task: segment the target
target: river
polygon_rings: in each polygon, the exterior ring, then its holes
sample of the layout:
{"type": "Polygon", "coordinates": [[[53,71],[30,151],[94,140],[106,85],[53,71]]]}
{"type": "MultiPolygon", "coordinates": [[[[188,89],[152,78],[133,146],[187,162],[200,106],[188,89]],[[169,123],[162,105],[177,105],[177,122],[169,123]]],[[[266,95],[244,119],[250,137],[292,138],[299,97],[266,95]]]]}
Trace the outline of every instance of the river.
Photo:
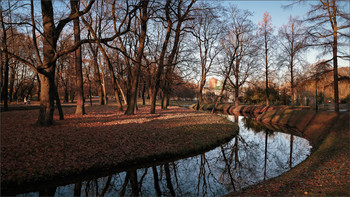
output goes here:
{"type": "Polygon", "coordinates": [[[137,169],[128,169],[119,173],[90,180],[79,181],[78,183],[60,186],[41,187],[40,191],[36,191],[23,194],[19,194],[16,196],[36,196],[43,195],[66,196],[117,196],[122,195],[161,196],[168,196],[172,195],[183,196],[220,196],[280,175],[297,165],[309,156],[312,148],[308,140],[298,136],[284,132],[286,129],[263,124],[244,116],[222,115],[234,122],[238,122],[240,128],[238,134],[229,142],[221,145],[210,151],[194,156],[178,160],[150,165],[137,169]]]}

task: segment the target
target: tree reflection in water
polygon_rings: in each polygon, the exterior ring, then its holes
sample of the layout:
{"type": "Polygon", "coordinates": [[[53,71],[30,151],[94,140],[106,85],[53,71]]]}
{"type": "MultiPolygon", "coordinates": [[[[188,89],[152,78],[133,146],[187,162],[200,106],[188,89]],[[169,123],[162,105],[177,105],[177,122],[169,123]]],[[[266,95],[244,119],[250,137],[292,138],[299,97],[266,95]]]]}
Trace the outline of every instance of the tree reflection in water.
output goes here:
{"type": "Polygon", "coordinates": [[[276,126],[264,125],[249,118],[234,116],[227,116],[231,121],[238,122],[240,129],[237,135],[231,141],[205,153],[192,157],[145,168],[131,170],[93,180],[83,181],[79,183],[42,190],[38,193],[30,193],[35,195],[78,196],[146,196],[168,196],[172,195],[183,196],[219,196],[225,194],[279,175],[303,161],[310,153],[311,147],[308,141],[300,137],[281,132],[277,132],[284,128],[276,128],[276,126]]]}

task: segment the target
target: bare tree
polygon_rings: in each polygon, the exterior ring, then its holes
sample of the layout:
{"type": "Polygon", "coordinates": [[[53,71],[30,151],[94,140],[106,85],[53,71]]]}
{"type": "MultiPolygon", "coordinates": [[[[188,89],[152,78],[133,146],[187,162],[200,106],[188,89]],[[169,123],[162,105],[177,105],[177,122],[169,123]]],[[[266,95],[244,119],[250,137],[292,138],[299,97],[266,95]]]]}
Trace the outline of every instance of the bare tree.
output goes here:
{"type": "MultiPolygon", "coordinates": [[[[199,50],[201,73],[199,88],[197,109],[198,111],[203,101],[202,95],[203,89],[205,85],[207,76],[211,69],[215,59],[219,53],[221,48],[219,46],[219,42],[223,27],[219,24],[222,23],[218,20],[218,16],[215,15],[215,8],[208,8],[205,10],[199,10],[195,13],[196,19],[192,21],[193,23],[193,29],[192,34],[194,35],[196,43],[195,43],[199,50]]],[[[200,7],[204,8],[208,6],[201,4],[200,7]]]]}
{"type": "Polygon", "coordinates": [[[253,71],[256,64],[256,48],[254,38],[252,34],[254,27],[252,21],[248,17],[252,15],[249,11],[245,10],[241,10],[236,7],[231,7],[229,11],[230,17],[230,21],[229,31],[227,36],[223,42],[224,48],[225,53],[229,59],[230,64],[232,64],[232,74],[229,78],[230,85],[234,90],[235,105],[238,106],[239,104],[239,95],[240,89],[247,81],[253,71]]]}
{"type": "Polygon", "coordinates": [[[164,6],[165,18],[164,22],[166,22],[166,33],[159,57],[158,64],[155,76],[154,83],[151,83],[151,96],[150,94],[151,109],[150,113],[154,115],[156,108],[156,98],[160,86],[161,76],[163,72],[165,60],[166,53],[168,48],[168,45],[172,31],[173,25],[174,23],[171,17],[171,11],[170,7],[172,2],[171,0],[167,0],[165,5],[164,6]]]}
{"type": "Polygon", "coordinates": [[[31,0],[31,23],[27,22],[23,23],[31,26],[33,30],[32,32],[33,36],[32,38],[36,61],[39,66],[35,66],[34,62],[23,58],[4,49],[0,50],[6,53],[31,67],[36,72],[39,74],[41,80],[40,109],[37,125],[51,125],[53,122],[54,100],[55,96],[55,74],[56,60],[60,57],[71,52],[76,50],[82,43],[87,42],[82,40],[78,43],[76,43],[70,47],[57,51],[57,43],[61,33],[65,26],[74,19],[88,12],[95,1],[91,0],[82,11],[72,10],[67,17],[55,22],[53,5],[51,0],[41,0],[41,6],[42,24],[43,32],[40,32],[34,19],[34,4],[31,0]],[[40,53],[36,37],[37,37],[36,33],[38,30],[43,38],[42,41],[42,53],[40,53]]]}
{"type": "Polygon", "coordinates": [[[338,58],[350,60],[348,40],[350,36],[349,32],[350,24],[350,18],[348,10],[349,6],[349,2],[341,0],[319,0],[318,3],[312,4],[310,9],[307,15],[306,22],[310,23],[311,27],[308,27],[308,34],[313,38],[312,42],[312,46],[321,47],[323,50],[322,55],[332,54],[332,58],[328,60],[333,62],[334,93],[334,99],[335,111],[339,113],[339,102],[338,79],[338,58]],[[345,51],[341,51],[340,46],[344,46],[345,51]]]}
{"type": "MultiPolygon", "coordinates": [[[[75,51],[75,62],[76,80],[76,84],[77,102],[75,114],[78,115],[83,115],[85,114],[84,101],[84,95],[82,67],[82,53],[81,46],[79,46],[75,51]]],[[[75,44],[77,44],[81,41],[80,36],[80,31],[79,18],[74,18],[73,21],[74,34],[74,38],[75,44]]],[[[80,6],[80,1],[74,0],[70,1],[72,13],[78,13],[80,6]]]]}
{"type": "Polygon", "coordinates": [[[143,55],[144,48],[147,34],[147,24],[149,17],[148,6],[149,2],[150,1],[146,0],[141,2],[140,17],[140,33],[138,42],[138,46],[136,54],[135,65],[133,72],[133,77],[131,83],[130,95],[128,99],[128,106],[126,112],[124,113],[128,115],[132,115],[135,113],[134,111],[137,104],[137,91],[139,79],[139,75],[142,63],[141,63],[143,55]]]}
{"type": "Polygon", "coordinates": [[[163,97],[162,98],[162,109],[167,109],[167,107],[169,103],[170,92],[171,88],[172,80],[174,76],[174,71],[177,64],[181,41],[183,37],[183,33],[186,28],[189,28],[184,25],[185,21],[191,20],[192,17],[189,17],[189,14],[194,10],[193,6],[196,2],[196,0],[192,0],[187,2],[182,0],[175,2],[175,6],[174,13],[175,14],[177,23],[174,31],[173,46],[169,55],[167,59],[166,65],[166,69],[162,86],[163,97]]]}
{"type": "Polygon", "coordinates": [[[303,61],[301,57],[302,53],[306,50],[307,42],[306,40],[307,38],[305,34],[305,29],[302,22],[291,16],[290,15],[288,23],[282,26],[279,30],[279,34],[281,47],[280,62],[281,65],[288,67],[290,78],[291,102],[292,107],[294,105],[295,95],[295,89],[296,83],[295,85],[296,72],[297,66],[301,65],[303,61]]]}
{"type": "Polygon", "coordinates": [[[273,34],[274,28],[272,25],[272,18],[267,11],[266,11],[263,16],[263,20],[258,23],[259,27],[258,34],[261,38],[263,43],[262,45],[264,57],[265,69],[265,84],[266,104],[267,106],[270,105],[269,96],[269,71],[271,66],[270,62],[271,60],[272,50],[270,49],[274,49],[272,47],[274,41],[274,37],[273,34]]]}
{"type": "Polygon", "coordinates": [[[288,23],[284,25],[280,28],[279,33],[281,47],[281,51],[280,64],[284,65],[284,66],[288,67],[290,76],[291,96],[291,102],[292,106],[294,105],[295,85],[295,76],[296,67],[302,63],[301,55],[304,50],[305,52],[307,43],[306,42],[305,30],[301,21],[299,21],[291,16],[290,15],[288,23]]]}
{"type": "Polygon", "coordinates": [[[111,77],[112,81],[112,85],[114,90],[116,99],[117,101],[118,109],[119,111],[123,111],[123,106],[119,96],[120,94],[119,90],[120,88],[121,90],[120,85],[115,75],[115,73],[114,68],[108,55],[106,51],[101,44],[99,39],[89,23],[82,17],[82,20],[88,29],[89,31],[97,41],[96,43],[100,51],[101,52],[105,62],[107,65],[110,72],[111,77]]]}
{"type": "MultiPolygon", "coordinates": [[[[234,60],[235,59],[231,58],[231,62],[224,61],[224,66],[225,64],[222,74],[224,75],[224,79],[220,93],[216,101],[212,110],[212,113],[215,113],[216,109],[221,101],[224,94],[225,89],[226,91],[226,86],[229,78],[231,74],[232,68],[234,61],[234,60]]],[[[227,59],[226,57],[225,59],[227,59]]]]}

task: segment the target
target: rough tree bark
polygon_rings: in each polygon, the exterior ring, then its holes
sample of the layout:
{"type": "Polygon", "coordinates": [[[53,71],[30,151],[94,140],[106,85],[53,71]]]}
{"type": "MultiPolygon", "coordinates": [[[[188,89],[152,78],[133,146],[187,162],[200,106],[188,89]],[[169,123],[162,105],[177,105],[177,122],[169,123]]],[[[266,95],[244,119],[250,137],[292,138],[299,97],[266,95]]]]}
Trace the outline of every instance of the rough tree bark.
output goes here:
{"type": "MultiPolygon", "coordinates": [[[[83,82],[82,65],[82,61],[81,48],[80,46],[76,49],[75,54],[75,62],[76,80],[76,84],[77,102],[75,114],[78,115],[83,115],[85,114],[84,101],[83,82]]],[[[74,20],[73,18],[74,32],[74,38],[75,44],[79,43],[81,41],[80,36],[80,31],[79,18],[75,18],[74,20]]],[[[71,0],[70,3],[71,3],[71,7],[72,13],[77,12],[79,11],[80,3],[79,1],[75,0],[71,0]]]]}

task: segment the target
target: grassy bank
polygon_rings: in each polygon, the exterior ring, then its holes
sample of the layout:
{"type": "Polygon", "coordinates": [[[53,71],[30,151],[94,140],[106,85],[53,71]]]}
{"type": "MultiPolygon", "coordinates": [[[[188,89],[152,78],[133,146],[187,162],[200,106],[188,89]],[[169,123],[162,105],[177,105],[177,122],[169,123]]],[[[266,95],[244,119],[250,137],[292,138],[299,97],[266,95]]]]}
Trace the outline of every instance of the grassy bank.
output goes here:
{"type": "Polygon", "coordinates": [[[278,177],[256,185],[248,187],[241,191],[228,194],[228,196],[244,196],[248,195],[265,196],[283,196],[318,195],[350,196],[350,173],[349,169],[350,165],[350,144],[349,113],[342,113],[338,114],[330,112],[322,112],[318,113],[308,110],[294,110],[288,109],[286,110],[277,110],[267,111],[257,116],[257,119],[263,122],[296,128],[313,144],[313,153],[309,158],[290,171],[278,177]]]}
{"type": "Polygon", "coordinates": [[[32,182],[41,182],[69,176],[76,176],[94,171],[110,170],[115,168],[136,165],[140,163],[166,159],[171,157],[184,155],[197,151],[201,151],[215,146],[233,137],[238,129],[237,125],[221,117],[214,115],[177,107],[172,107],[164,111],[157,108],[157,114],[149,114],[149,107],[140,107],[137,115],[126,116],[121,112],[117,112],[115,106],[98,106],[86,107],[87,115],[79,117],[74,115],[74,107],[64,108],[65,120],[58,120],[58,114],[55,115],[55,124],[50,127],[38,127],[34,125],[38,114],[38,110],[15,110],[1,113],[1,187],[2,191],[12,186],[12,188],[32,182]]]}

